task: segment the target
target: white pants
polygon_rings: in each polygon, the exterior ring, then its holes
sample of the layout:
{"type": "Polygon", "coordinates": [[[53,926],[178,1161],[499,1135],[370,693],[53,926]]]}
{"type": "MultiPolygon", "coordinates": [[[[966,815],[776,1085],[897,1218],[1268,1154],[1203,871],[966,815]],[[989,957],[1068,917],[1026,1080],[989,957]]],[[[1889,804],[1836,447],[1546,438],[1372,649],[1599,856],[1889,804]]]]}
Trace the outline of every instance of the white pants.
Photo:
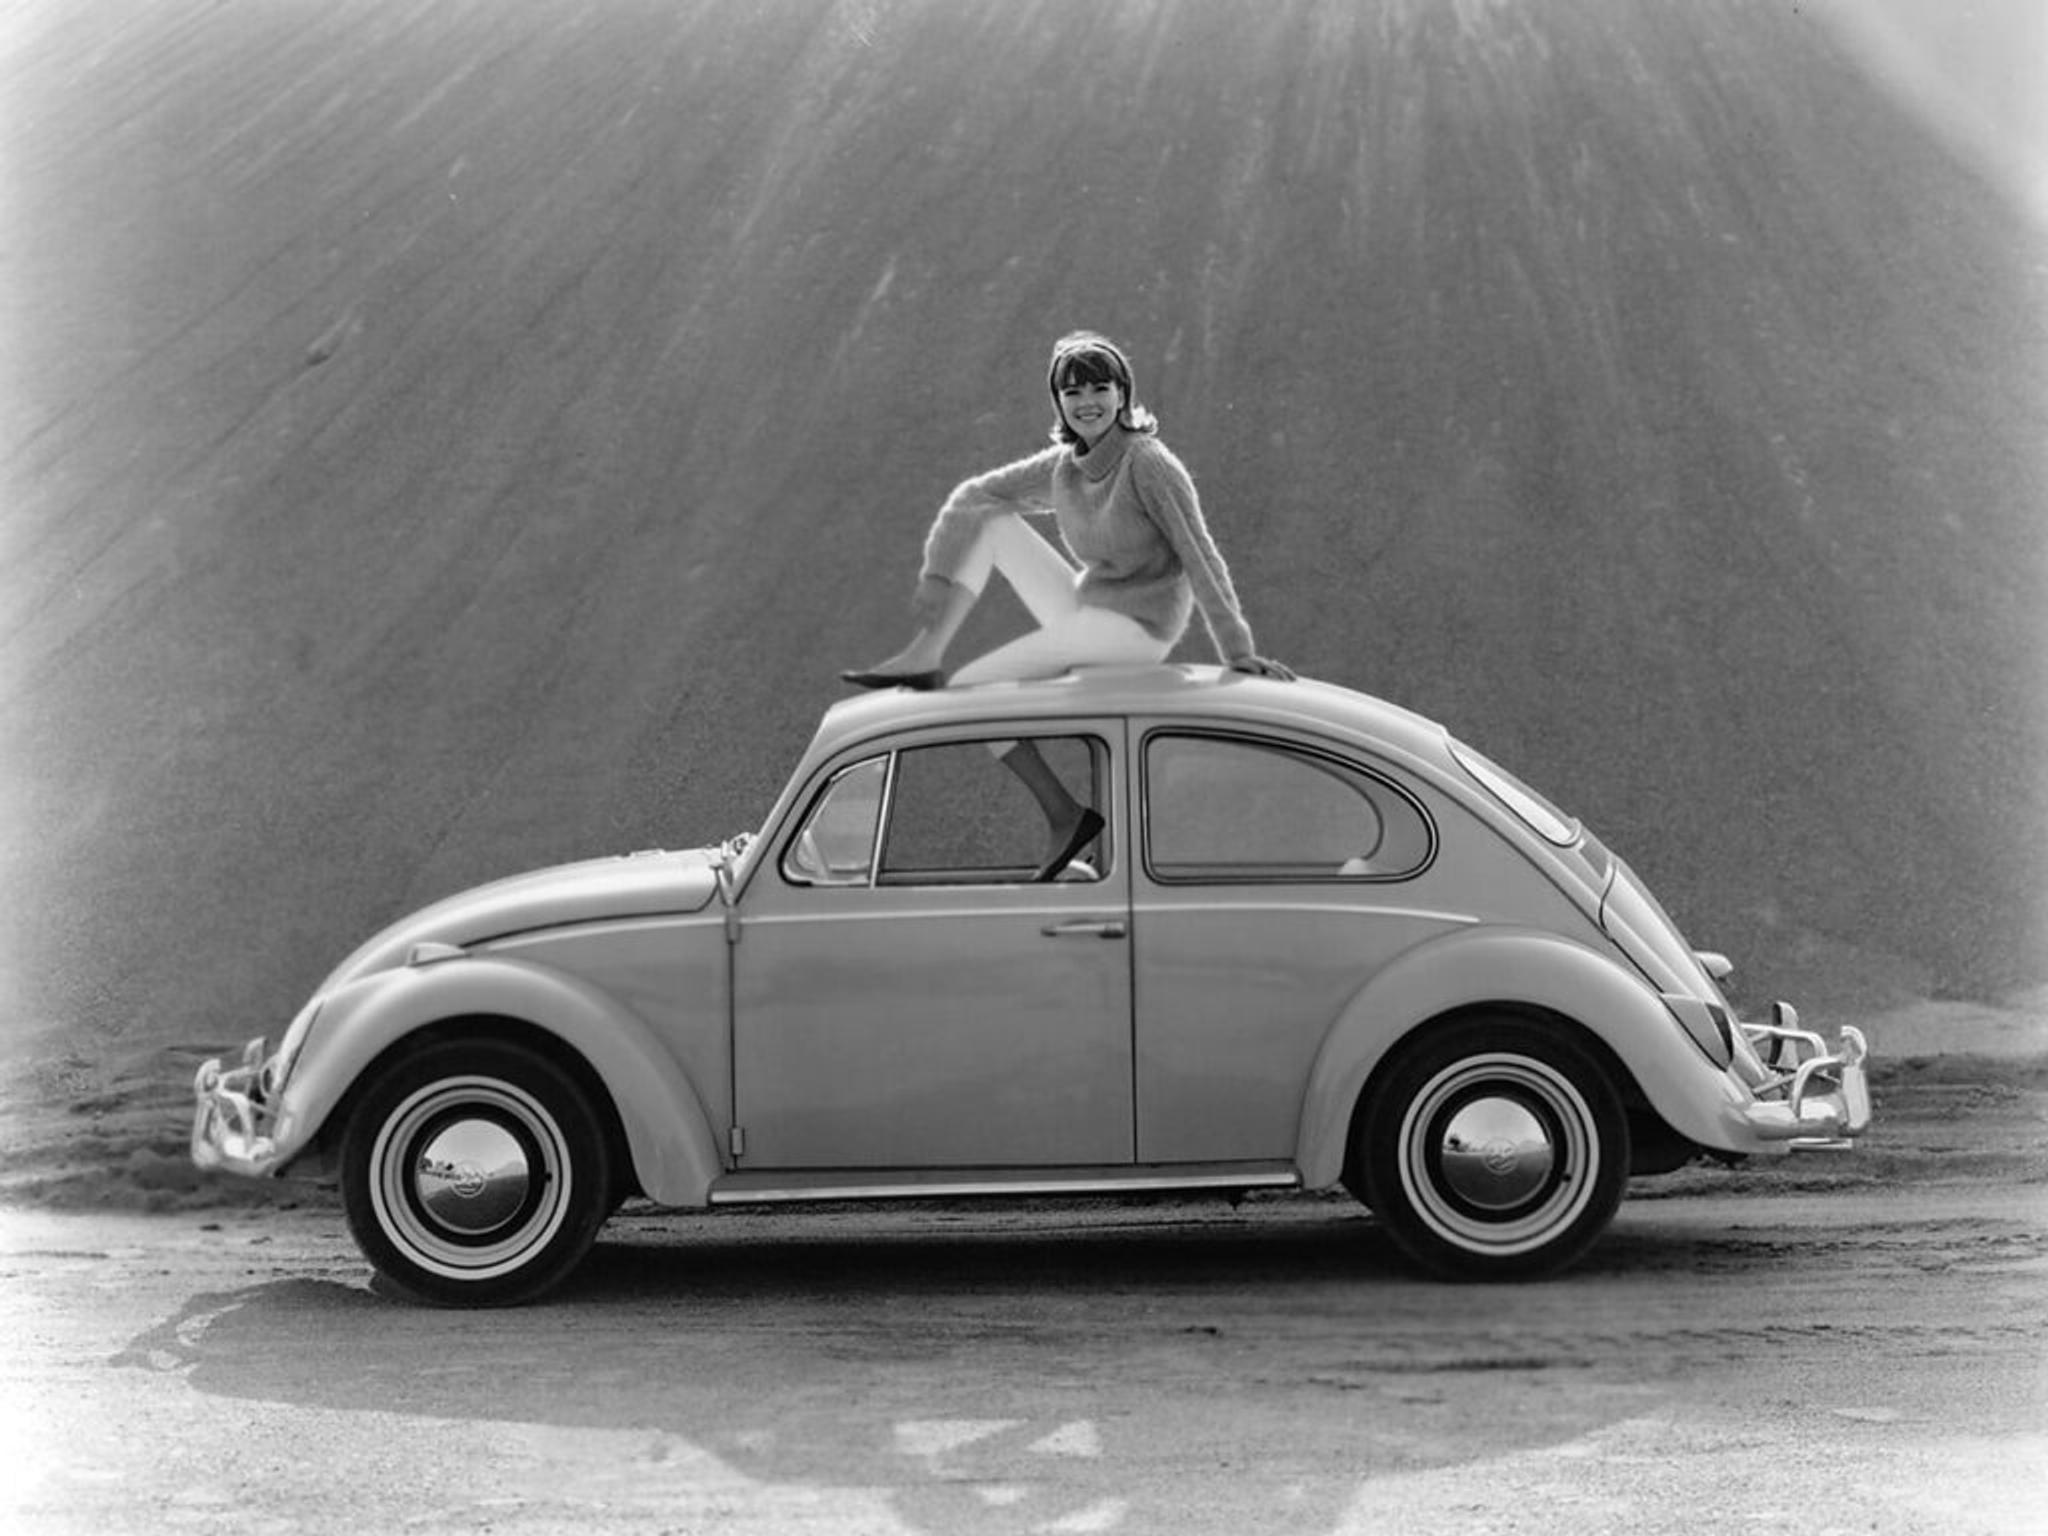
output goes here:
{"type": "Polygon", "coordinates": [[[1079,574],[1055,547],[1013,512],[986,516],[959,572],[951,579],[980,596],[992,571],[1001,572],[1040,628],[971,661],[950,675],[950,684],[965,685],[1056,676],[1078,665],[1144,665],[1163,661],[1171,647],[1125,614],[1083,603],[1078,593],[1079,574]]]}

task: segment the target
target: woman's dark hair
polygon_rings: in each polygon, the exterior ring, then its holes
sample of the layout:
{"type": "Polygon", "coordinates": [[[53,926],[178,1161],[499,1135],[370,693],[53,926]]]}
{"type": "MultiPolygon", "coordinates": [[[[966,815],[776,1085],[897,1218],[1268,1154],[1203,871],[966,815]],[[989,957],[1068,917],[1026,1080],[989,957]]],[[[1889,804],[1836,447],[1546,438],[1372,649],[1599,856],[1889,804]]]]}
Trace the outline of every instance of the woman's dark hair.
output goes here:
{"type": "Polygon", "coordinates": [[[1137,401],[1131,367],[1123,351],[1106,337],[1091,331],[1075,331],[1056,342],[1048,369],[1048,386],[1055,408],[1051,436],[1055,442],[1071,445],[1079,441],[1059,408],[1059,390],[1076,384],[1114,384],[1122,390],[1123,400],[1117,424],[1130,431],[1152,435],[1159,428],[1155,416],[1137,401]]]}

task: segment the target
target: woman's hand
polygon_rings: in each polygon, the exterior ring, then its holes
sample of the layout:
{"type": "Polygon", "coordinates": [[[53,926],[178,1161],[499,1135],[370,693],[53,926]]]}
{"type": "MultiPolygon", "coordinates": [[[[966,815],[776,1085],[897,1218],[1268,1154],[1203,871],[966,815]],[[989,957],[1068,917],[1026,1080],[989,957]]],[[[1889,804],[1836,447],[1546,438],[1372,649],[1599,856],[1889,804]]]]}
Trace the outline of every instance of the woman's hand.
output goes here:
{"type": "Polygon", "coordinates": [[[1230,670],[1285,681],[1297,680],[1297,674],[1287,666],[1275,660],[1253,655],[1232,660],[1229,664],[1230,670]]]}

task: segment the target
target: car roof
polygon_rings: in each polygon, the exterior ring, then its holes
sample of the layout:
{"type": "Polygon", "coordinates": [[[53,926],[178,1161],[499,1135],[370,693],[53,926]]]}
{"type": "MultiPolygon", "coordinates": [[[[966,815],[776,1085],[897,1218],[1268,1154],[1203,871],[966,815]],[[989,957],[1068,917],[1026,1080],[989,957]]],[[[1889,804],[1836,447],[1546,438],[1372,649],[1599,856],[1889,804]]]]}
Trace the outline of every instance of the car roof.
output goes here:
{"type": "Polygon", "coordinates": [[[894,689],[867,693],[832,704],[820,724],[812,749],[828,754],[883,730],[974,725],[1030,717],[1168,716],[1188,721],[1289,727],[1366,742],[1433,763],[1444,761],[1447,737],[1443,726],[1390,702],[1334,684],[1311,679],[1280,681],[1211,665],[1167,664],[1141,667],[1085,667],[1048,679],[922,690],[894,689]]]}

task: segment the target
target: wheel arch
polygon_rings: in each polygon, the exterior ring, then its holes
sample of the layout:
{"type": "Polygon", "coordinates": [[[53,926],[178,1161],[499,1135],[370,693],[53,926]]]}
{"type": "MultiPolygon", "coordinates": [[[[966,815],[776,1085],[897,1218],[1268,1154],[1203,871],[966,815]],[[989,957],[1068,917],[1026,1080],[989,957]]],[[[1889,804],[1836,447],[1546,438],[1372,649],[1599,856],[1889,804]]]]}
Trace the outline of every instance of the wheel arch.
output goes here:
{"type": "Polygon", "coordinates": [[[1382,1086],[1409,1051],[1434,1034],[1470,1020],[1489,1018],[1516,1019],[1554,1030],[1593,1060],[1616,1089],[1628,1122],[1631,1174],[1654,1174],[1680,1165],[1700,1149],[1672,1128],[1647,1097],[1630,1068],[1602,1036],[1566,1013],[1512,999],[1496,999],[1460,1005],[1417,1024],[1392,1044],[1373,1065],[1354,1103],[1343,1168],[1349,1182],[1354,1150],[1369,1106],[1378,1101],[1382,1086]]]}
{"type": "Polygon", "coordinates": [[[1648,985],[1589,948],[1540,930],[1490,928],[1436,937],[1399,956],[1353,997],[1328,1034],[1309,1076],[1297,1146],[1297,1163],[1306,1188],[1330,1188],[1345,1176],[1355,1118],[1405,1050],[1432,1031],[1481,1014],[1505,1015],[1565,1030],[1610,1076],[1630,1115],[1632,1133],[1640,1124],[1647,1144],[1712,1142],[1721,1111],[1740,1091],[1699,1051],[1648,985]]]}
{"type": "Polygon", "coordinates": [[[366,1088],[394,1064],[438,1042],[469,1036],[517,1042],[556,1063],[578,1083],[602,1118],[618,1171],[615,1193],[642,1192],[664,1205],[702,1205],[722,1167],[703,1098],[643,1022],[608,997],[567,974],[523,961],[476,957],[372,976],[330,1000],[284,1090],[279,1107],[278,1139],[298,1142],[288,1164],[330,1165],[350,1114],[366,1088]]]}
{"type": "Polygon", "coordinates": [[[398,1064],[445,1042],[484,1038],[519,1046],[547,1060],[568,1074],[589,1100],[613,1160],[614,1184],[621,1196],[641,1192],[625,1125],[610,1087],[583,1054],[560,1036],[525,1020],[502,1015],[466,1014],[430,1021],[393,1040],[361,1069],[334,1104],[310,1145],[308,1154],[329,1163],[338,1155],[345,1129],[370,1086],[398,1064]]]}

